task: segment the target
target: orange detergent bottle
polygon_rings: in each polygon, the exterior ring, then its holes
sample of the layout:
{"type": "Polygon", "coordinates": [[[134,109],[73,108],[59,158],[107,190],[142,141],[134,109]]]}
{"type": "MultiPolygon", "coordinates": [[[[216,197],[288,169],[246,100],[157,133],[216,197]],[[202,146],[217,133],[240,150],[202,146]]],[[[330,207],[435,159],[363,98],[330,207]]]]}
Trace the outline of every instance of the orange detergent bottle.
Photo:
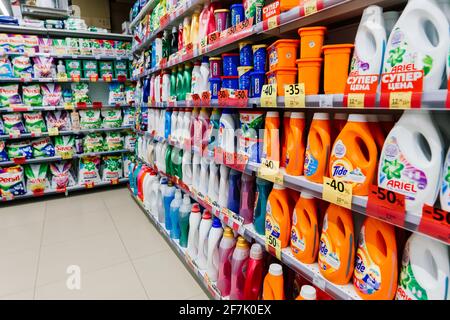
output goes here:
{"type": "Polygon", "coordinates": [[[305,154],[304,134],[305,124],[305,117],[304,113],[300,112],[292,112],[290,118],[289,125],[290,129],[287,136],[286,143],[287,144],[286,151],[286,173],[293,176],[300,176],[303,174],[305,154]]]}
{"type": "Polygon", "coordinates": [[[355,244],[354,235],[354,229],[351,211],[338,205],[330,204],[324,218],[322,233],[321,235],[318,259],[319,269],[322,275],[331,282],[340,285],[346,284],[351,280],[354,263],[355,244]]]}
{"type": "Polygon", "coordinates": [[[275,161],[280,162],[280,137],[279,133],[280,123],[279,114],[278,112],[268,111],[266,115],[265,123],[264,136],[263,158],[275,161]]]}
{"type": "Polygon", "coordinates": [[[263,283],[263,300],[285,300],[284,287],[284,283],[282,265],[274,263],[269,266],[269,271],[266,276],[263,283]]]}
{"type": "Polygon", "coordinates": [[[322,184],[324,175],[326,175],[328,171],[328,164],[330,148],[330,126],[329,115],[326,113],[315,113],[311,125],[308,137],[306,151],[305,150],[304,173],[305,177],[310,181],[322,184]]]}
{"type": "Polygon", "coordinates": [[[291,227],[291,221],[290,216],[293,211],[295,204],[293,197],[294,194],[282,186],[275,184],[269,196],[266,209],[266,219],[265,228],[266,238],[270,235],[279,240],[281,244],[281,248],[287,247],[289,243],[291,227]]]}
{"type": "Polygon", "coordinates": [[[398,273],[397,264],[397,250],[395,234],[395,228],[391,225],[371,217],[367,217],[361,229],[359,240],[359,245],[356,256],[353,283],[358,295],[364,299],[373,300],[392,300],[396,294],[398,273]]]}
{"type": "Polygon", "coordinates": [[[336,139],[331,154],[329,172],[332,178],[352,184],[353,188],[353,195],[367,196],[369,191],[369,187],[372,183],[375,176],[377,166],[378,154],[377,146],[371,133],[370,128],[365,115],[351,114],[344,128],[336,139]]]}
{"type": "Polygon", "coordinates": [[[332,136],[333,145],[337,137],[343,129],[345,126],[347,122],[347,114],[341,113],[336,113],[335,115],[334,113],[332,128],[333,131],[332,136]]]}
{"type": "Polygon", "coordinates": [[[377,146],[378,153],[380,154],[382,150],[386,137],[386,135],[383,130],[379,122],[377,115],[367,115],[367,118],[370,130],[371,135],[372,135],[377,146]]]}
{"type": "Polygon", "coordinates": [[[282,141],[281,154],[281,160],[280,167],[284,167],[285,168],[287,164],[287,159],[286,155],[287,151],[287,138],[290,134],[290,122],[291,112],[284,112],[283,119],[282,141]]]}
{"type": "Polygon", "coordinates": [[[307,264],[315,263],[317,257],[319,240],[318,220],[317,213],[317,203],[315,198],[311,195],[305,192],[302,192],[293,213],[291,236],[291,248],[295,257],[300,261],[307,264]]]}

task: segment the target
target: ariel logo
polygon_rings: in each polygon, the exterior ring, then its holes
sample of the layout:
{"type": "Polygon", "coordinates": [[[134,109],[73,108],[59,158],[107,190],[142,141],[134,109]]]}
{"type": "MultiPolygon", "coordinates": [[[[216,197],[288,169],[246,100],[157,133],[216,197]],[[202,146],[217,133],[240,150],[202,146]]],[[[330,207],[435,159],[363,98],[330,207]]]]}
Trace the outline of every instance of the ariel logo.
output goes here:
{"type": "Polygon", "coordinates": [[[424,67],[423,65],[424,76],[425,76],[431,71],[433,64],[433,58],[431,56],[427,55],[423,58],[423,62],[422,60],[424,67]]]}
{"type": "Polygon", "coordinates": [[[404,165],[396,159],[392,161],[386,160],[382,169],[382,172],[386,174],[387,178],[390,180],[394,178],[400,179],[401,177],[401,172],[404,168],[404,165]]]}
{"type": "Polygon", "coordinates": [[[90,118],[93,117],[94,117],[94,112],[89,110],[87,111],[86,112],[86,116],[90,118]]]}
{"type": "Polygon", "coordinates": [[[401,48],[401,46],[389,51],[389,57],[387,61],[391,66],[392,67],[403,62],[403,57],[406,51],[406,50],[401,48]]]}
{"type": "Polygon", "coordinates": [[[447,169],[447,173],[445,177],[445,181],[449,184],[450,184],[450,165],[447,169]]]}
{"type": "Polygon", "coordinates": [[[114,160],[115,159],[108,159],[104,162],[106,162],[106,166],[107,166],[109,170],[114,171],[116,171],[120,169],[119,166],[119,162],[114,160]]]}
{"type": "Polygon", "coordinates": [[[83,165],[85,166],[85,170],[88,171],[95,171],[96,167],[95,163],[91,162],[87,162],[83,165]]]}

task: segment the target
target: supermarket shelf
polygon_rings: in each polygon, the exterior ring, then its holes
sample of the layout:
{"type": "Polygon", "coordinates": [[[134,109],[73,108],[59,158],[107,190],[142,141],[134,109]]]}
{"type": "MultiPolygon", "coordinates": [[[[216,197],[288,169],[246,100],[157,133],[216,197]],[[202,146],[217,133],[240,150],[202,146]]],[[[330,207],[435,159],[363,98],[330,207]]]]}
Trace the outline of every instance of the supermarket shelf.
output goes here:
{"type": "Polygon", "coordinates": [[[38,18],[45,19],[64,19],[69,17],[71,11],[67,10],[50,8],[41,7],[30,5],[26,5],[22,4],[21,7],[23,16],[38,18]]]}
{"type": "Polygon", "coordinates": [[[22,165],[23,164],[31,164],[46,163],[60,161],[65,160],[69,160],[78,159],[83,157],[96,156],[119,155],[123,154],[124,153],[130,153],[134,151],[128,150],[118,150],[116,151],[109,151],[97,152],[78,154],[74,154],[71,159],[64,159],[61,157],[56,156],[54,157],[34,159],[29,159],[22,161],[21,162],[19,158],[15,161],[12,161],[0,162],[0,167],[13,166],[18,164],[22,165]]]}
{"type": "Polygon", "coordinates": [[[131,196],[135,201],[164,239],[188,270],[196,281],[202,288],[204,292],[208,295],[210,299],[222,300],[223,298],[217,288],[216,283],[213,283],[208,279],[204,270],[200,270],[186,252],[187,250],[179,245],[179,241],[171,238],[169,233],[163,224],[158,221],[155,215],[152,214],[145,206],[140,199],[134,196],[131,191],[131,196]]]}
{"type": "MultiPolygon", "coordinates": [[[[108,128],[90,129],[63,131],[59,131],[58,135],[72,135],[85,134],[99,132],[106,132],[119,131],[133,129],[133,126],[123,126],[125,127],[113,128],[108,128]]],[[[0,135],[0,140],[13,140],[31,138],[33,138],[46,137],[51,135],[47,132],[42,132],[44,133],[37,134],[31,133],[21,134],[16,136],[10,135],[0,135]]]]}
{"type": "Polygon", "coordinates": [[[132,60],[133,58],[132,56],[124,55],[93,55],[71,54],[66,54],[44,53],[38,53],[40,52],[32,53],[17,53],[7,52],[6,55],[11,57],[22,56],[27,56],[31,58],[34,57],[51,57],[57,59],[77,59],[100,60],[132,60]]]}
{"type": "Polygon", "coordinates": [[[4,108],[0,108],[0,113],[23,112],[49,111],[64,110],[72,110],[97,109],[101,110],[104,109],[127,108],[132,108],[135,106],[129,105],[104,105],[100,108],[93,105],[87,105],[85,109],[85,107],[80,108],[75,105],[71,108],[66,106],[44,106],[40,107],[22,106],[10,107],[4,108]]]}
{"type": "Polygon", "coordinates": [[[159,2],[158,0],[149,0],[145,6],[141,9],[139,13],[130,23],[130,29],[132,29],[136,27],[137,25],[145,16],[146,15],[152,11],[159,2]]]}
{"type": "Polygon", "coordinates": [[[104,83],[108,83],[120,81],[116,78],[114,78],[110,81],[104,81],[106,80],[100,78],[96,81],[92,81],[88,78],[82,78],[81,77],[79,81],[74,81],[73,79],[69,78],[65,80],[63,80],[55,78],[11,78],[1,77],[0,79],[0,83],[71,83],[82,82],[97,83],[95,82],[104,83]]]}
{"type": "MultiPolygon", "coordinates": [[[[320,273],[317,262],[311,265],[303,264],[294,257],[290,248],[289,247],[282,250],[281,257],[281,261],[293,270],[297,272],[321,289],[336,299],[347,300],[358,300],[362,299],[358,296],[351,283],[343,286],[334,284],[325,279],[320,273]]],[[[265,237],[261,235],[257,234],[252,224],[243,225],[238,219],[234,218],[237,214],[231,212],[225,208],[221,208],[216,205],[211,205],[208,200],[198,194],[199,193],[188,186],[189,190],[184,186],[177,184],[180,189],[189,195],[194,201],[198,202],[201,206],[210,211],[223,222],[232,228],[242,236],[249,240],[253,240],[265,248],[265,237]]],[[[142,162],[151,167],[153,167],[151,164],[147,163],[141,159],[138,159],[142,162]]],[[[159,171],[161,175],[168,176],[163,172],[159,171]]]]}
{"type": "Polygon", "coordinates": [[[0,201],[4,202],[8,202],[25,199],[41,197],[46,196],[60,194],[64,194],[67,196],[72,192],[80,191],[85,190],[90,190],[94,188],[100,188],[113,185],[122,184],[128,183],[129,179],[127,178],[121,178],[117,183],[107,182],[101,182],[92,186],[79,185],[68,187],[64,190],[48,190],[40,194],[27,193],[27,194],[15,197],[11,199],[0,198],[0,201]]]}
{"type": "Polygon", "coordinates": [[[105,33],[85,31],[58,29],[38,28],[18,26],[0,24],[0,32],[25,34],[36,35],[58,36],[61,37],[77,37],[84,38],[101,39],[120,40],[127,41],[131,41],[133,37],[131,35],[127,35],[112,33],[105,33]]]}

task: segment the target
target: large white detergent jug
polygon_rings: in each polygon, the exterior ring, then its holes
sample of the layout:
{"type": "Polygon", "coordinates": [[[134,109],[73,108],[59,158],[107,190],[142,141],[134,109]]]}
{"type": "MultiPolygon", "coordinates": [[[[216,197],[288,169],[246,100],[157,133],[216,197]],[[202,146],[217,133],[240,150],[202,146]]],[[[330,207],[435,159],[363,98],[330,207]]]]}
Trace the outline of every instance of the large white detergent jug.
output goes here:
{"type": "Polygon", "coordinates": [[[189,217],[189,227],[188,240],[187,251],[190,257],[195,260],[197,258],[198,252],[199,230],[199,226],[201,222],[202,218],[199,205],[198,203],[194,203],[191,209],[191,213],[189,217]]]}
{"type": "Polygon", "coordinates": [[[400,15],[400,12],[396,11],[386,11],[388,12],[383,12],[384,27],[385,27],[386,34],[386,38],[388,39],[394,27],[397,22],[400,15]]]}
{"type": "Polygon", "coordinates": [[[220,172],[219,193],[219,198],[218,203],[220,207],[227,207],[229,190],[229,176],[230,168],[224,165],[220,165],[220,172]]]}
{"type": "Polygon", "coordinates": [[[446,245],[416,233],[413,233],[407,242],[403,254],[402,265],[396,297],[399,300],[449,300],[449,278],[450,274],[449,267],[449,256],[448,249],[446,245]]]}
{"type": "Polygon", "coordinates": [[[180,109],[178,113],[177,124],[175,131],[173,134],[175,136],[176,142],[177,140],[180,144],[181,143],[183,142],[182,135],[182,130],[184,123],[184,113],[185,113],[184,109],[180,109]]]}
{"type": "Polygon", "coordinates": [[[436,129],[428,112],[421,110],[421,112],[409,111],[405,111],[401,118],[390,132],[383,146],[379,163],[378,174],[378,185],[389,190],[404,194],[406,198],[406,208],[408,212],[413,214],[420,218],[423,204],[433,205],[439,192],[439,185],[441,169],[443,157],[443,149],[441,137],[436,129]]]}
{"type": "Polygon", "coordinates": [[[189,125],[191,120],[191,116],[192,114],[190,110],[191,109],[186,109],[184,113],[184,116],[182,130],[182,138],[181,142],[184,143],[186,139],[190,139],[190,131],[189,125]]]}
{"type": "Polygon", "coordinates": [[[155,150],[155,165],[156,165],[159,170],[160,168],[160,160],[162,151],[162,147],[163,147],[162,143],[156,143],[155,150]]]}
{"type": "Polygon", "coordinates": [[[205,270],[207,266],[208,244],[208,238],[210,230],[212,226],[212,216],[210,212],[206,210],[204,210],[200,224],[199,231],[198,241],[198,246],[197,265],[200,270],[205,270]]]}
{"type": "Polygon", "coordinates": [[[182,164],[182,173],[183,181],[186,185],[191,186],[192,184],[192,154],[190,151],[186,151],[183,153],[182,164]]]}
{"type": "Polygon", "coordinates": [[[171,128],[170,133],[171,139],[176,141],[176,132],[178,117],[178,109],[174,109],[171,116],[171,128]]]}
{"type": "Polygon", "coordinates": [[[158,211],[157,216],[158,214],[158,222],[160,223],[164,223],[165,221],[165,213],[163,197],[164,197],[165,190],[167,186],[167,178],[163,177],[160,180],[159,188],[157,197],[158,211]]]}
{"type": "Polygon", "coordinates": [[[195,153],[194,152],[192,163],[192,187],[197,191],[199,190],[200,180],[200,176],[201,170],[200,166],[201,158],[199,154],[195,153]]]}
{"type": "Polygon", "coordinates": [[[218,202],[219,194],[219,165],[217,164],[213,161],[210,162],[209,171],[208,194],[209,199],[210,197],[211,202],[218,202]]]}
{"type": "Polygon", "coordinates": [[[216,282],[218,278],[219,266],[219,247],[220,241],[222,237],[223,232],[222,225],[221,221],[216,217],[214,216],[212,226],[209,233],[208,242],[207,266],[207,270],[206,272],[208,276],[211,281],[216,282]]]}
{"type": "Polygon", "coordinates": [[[450,147],[444,160],[444,161],[441,185],[440,198],[441,208],[446,211],[450,213],[450,147]]]}
{"type": "Polygon", "coordinates": [[[409,0],[408,3],[395,26],[389,38],[386,51],[384,62],[383,72],[390,72],[399,66],[405,66],[409,64],[414,64],[415,69],[423,70],[424,74],[423,87],[424,91],[436,90],[440,88],[442,77],[444,71],[449,49],[449,24],[445,15],[434,0],[409,0]]]}
{"type": "Polygon", "coordinates": [[[206,158],[201,157],[201,162],[200,181],[198,192],[205,196],[208,194],[209,178],[209,169],[211,161],[207,158],[206,158]]]}
{"type": "Polygon", "coordinates": [[[373,5],[366,8],[363,12],[362,18],[358,28],[355,40],[355,47],[351,65],[351,72],[356,72],[360,75],[367,74],[380,74],[382,69],[383,63],[384,52],[386,44],[386,33],[384,25],[383,11],[381,7],[373,5]]]}
{"type": "Polygon", "coordinates": [[[231,110],[225,109],[222,113],[220,120],[220,125],[218,139],[218,146],[223,149],[224,152],[234,153],[236,150],[236,142],[237,140],[235,136],[236,124],[236,119],[235,115],[231,110]]]}
{"type": "Polygon", "coordinates": [[[152,192],[152,188],[155,181],[158,181],[158,178],[155,172],[152,169],[151,173],[147,174],[144,179],[143,184],[144,203],[144,207],[148,210],[150,211],[151,210],[152,192]]]}
{"type": "Polygon", "coordinates": [[[158,194],[160,187],[160,179],[158,176],[157,179],[154,180],[151,187],[150,202],[150,209],[149,209],[153,216],[157,217],[158,215],[158,194]]]}

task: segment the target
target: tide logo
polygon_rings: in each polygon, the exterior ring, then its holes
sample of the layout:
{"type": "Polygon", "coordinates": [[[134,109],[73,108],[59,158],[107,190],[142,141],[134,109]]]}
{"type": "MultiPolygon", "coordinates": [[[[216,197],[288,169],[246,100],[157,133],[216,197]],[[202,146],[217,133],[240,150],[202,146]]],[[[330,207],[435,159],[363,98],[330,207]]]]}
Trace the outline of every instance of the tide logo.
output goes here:
{"type": "Polygon", "coordinates": [[[343,161],[335,161],[332,165],[331,170],[331,174],[333,178],[342,178],[346,177],[351,169],[347,163],[343,161]]]}

